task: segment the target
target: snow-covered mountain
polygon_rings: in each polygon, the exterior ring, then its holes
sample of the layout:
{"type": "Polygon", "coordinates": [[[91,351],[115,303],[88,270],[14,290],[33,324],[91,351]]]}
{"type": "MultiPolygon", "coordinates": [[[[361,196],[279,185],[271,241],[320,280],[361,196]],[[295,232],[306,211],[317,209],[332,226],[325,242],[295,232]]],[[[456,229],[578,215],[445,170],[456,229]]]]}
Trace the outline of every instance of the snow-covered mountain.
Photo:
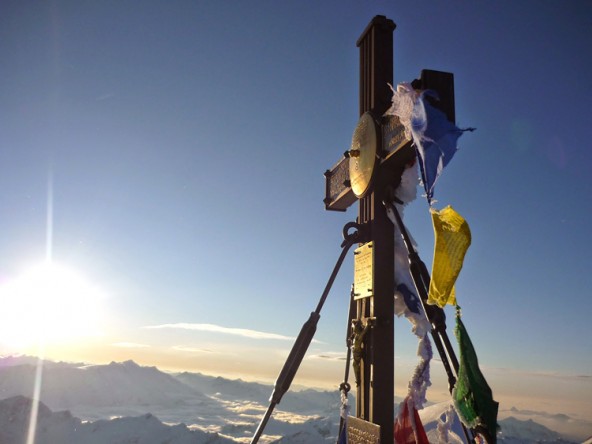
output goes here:
{"type": "MultiPolygon", "coordinates": [[[[186,425],[182,424],[171,426],[164,424],[151,414],[135,417],[118,418],[110,420],[100,420],[93,422],[84,422],[74,416],[68,411],[54,412],[41,402],[38,409],[38,419],[35,440],[35,444],[106,444],[129,443],[214,444],[228,444],[237,442],[231,439],[223,437],[216,433],[209,433],[198,430],[190,430],[186,425]]],[[[13,444],[26,442],[29,426],[29,420],[32,404],[31,399],[21,396],[17,396],[0,401],[0,444],[13,444]]]]}
{"type": "MultiPolygon", "coordinates": [[[[157,444],[249,442],[267,407],[272,386],[193,373],[168,374],[153,367],[143,367],[131,361],[101,365],[70,364],[45,361],[43,367],[37,443],[130,443],[157,444]]],[[[286,444],[335,442],[339,424],[339,393],[305,390],[286,393],[267,426],[261,444],[280,442],[286,444]]],[[[35,375],[36,359],[0,359],[0,425],[0,444],[25,442],[20,438],[26,435],[35,375]]],[[[498,441],[512,444],[551,443],[569,443],[564,437],[533,421],[506,418],[499,421],[502,430],[498,441]]],[[[450,404],[442,403],[425,407],[420,414],[431,442],[440,442],[442,425],[450,404]]],[[[458,419],[453,415],[447,439],[450,443],[461,442],[462,430],[458,419]]]]}
{"type": "Polygon", "coordinates": [[[568,443],[569,441],[564,440],[559,433],[553,431],[531,420],[523,421],[513,417],[509,417],[499,421],[501,429],[500,437],[500,441],[506,443],[516,443],[536,439],[536,442],[555,443],[568,443]]]}
{"type": "MultiPolygon", "coordinates": [[[[113,362],[108,365],[68,366],[48,366],[44,368],[41,390],[41,399],[49,405],[59,408],[67,408],[78,405],[91,405],[96,407],[126,405],[141,405],[177,403],[187,399],[201,398],[205,403],[209,398],[194,390],[190,389],[172,376],[164,373],[153,367],[142,367],[131,361],[120,363],[113,362]]],[[[0,396],[7,397],[20,394],[28,395],[32,394],[35,379],[36,367],[31,364],[20,365],[0,368],[0,396]]]]}
{"type": "MultiPolygon", "coordinates": [[[[262,405],[267,405],[272,391],[272,386],[256,383],[250,383],[240,380],[231,380],[219,377],[208,376],[197,373],[184,373],[174,375],[177,379],[200,392],[218,399],[231,400],[242,400],[256,402],[262,405]]],[[[283,410],[311,414],[320,414],[329,415],[339,411],[340,402],[339,393],[307,389],[300,391],[289,391],[282,399],[279,407],[283,410]]]]}
{"type": "MultiPolygon", "coordinates": [[[[43,376],[39,399],[49,409],[54,412],[65,410],[76,419],[101,424],[96,421],[119,417],[144,418],[149,412],[165,424],[188,424],[192,430],[211,434],[218,433],[238,440],[252,437],[261,418],[264,414],[272,387],[259,384],[187,373],[176,375],[162,372],[154,367],[144,367],[130,361],[105,365],[94,365],[55,363],[45,361],[43,365],[43,376]]],[[[284,396],[266,430],[266,436],[260,443],[270,442],[290,434],[306,430],[316,438],[311,442],[322,442],[326,437],[337,434],[339,394],[309,390],[299,392],[290,392],[284,396]]],[[[32,398],[36,371],[34,359],[24,358],[6,360],[0,359],[0,399],[21,396],[32,398]]],[[[57,413],[49,416],[49,421],[62,417],[57,413]]],[[[16,425],[12,423],[7,425],[8,429],[16,425]]]]}
{"type": "MultiPolygon", "coordinates": [[[[218,404],[209,397],[189,387],[169,374],[164,373],[153,367],[142,367],[131,361],[120,363],[113,362],[107,365],[75,365],[44,363],[42,382],[39,399],[53,410],[69,410],[83,419],[100,419],[115,416],[136,416],[156,410],[161,413],[166,421],[174,421],[179,416],[175,413],[184,407],[191,411],[207,409],[218,404]]],[[[34,364],[27,363],[19,365],[0,365],[0,399],[20,395],[32,398],[35,381],[36,369],[34,364]]]]}
{"type": "MultiPolygon", "coordinates": [[[[497,438],[499,443],[514,444],[537,444],[541,443],[570,444],[574,444],[573,441],[567,440],[558,433],[551,430],[531,420],[524,421],[511,417],[504,419],[498,420],[501,430],[497,438]]],[[[451,402],[443,402],[426,407],[419,412],[422,422],[427,433],[428,438],[431,443],[440,443],[442,441],[438,432],[438,426],[444,422],[446,413],[450,408],[451,402]]],[[[445,442],[452,443],[456,443],[465,442],[461,438],[463,435],[462,426],[458,417],[454,415],[449,433],[445,442]]]]}

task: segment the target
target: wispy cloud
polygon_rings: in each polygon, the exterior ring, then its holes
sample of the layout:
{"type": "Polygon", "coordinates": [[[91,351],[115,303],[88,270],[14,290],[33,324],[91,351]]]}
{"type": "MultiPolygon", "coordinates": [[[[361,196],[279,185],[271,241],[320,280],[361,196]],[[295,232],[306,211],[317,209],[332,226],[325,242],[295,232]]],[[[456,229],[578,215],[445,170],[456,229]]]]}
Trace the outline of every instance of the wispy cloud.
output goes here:
{"type": "Polygon", "coordinates": [[[207,354],[220,353],[213,350],[193,347],[180,345],[179,345],[171,347],[175,350],[183,352],[194,353],[200,353],[207,354]]]}
{"type": "Polygon", "coordinates": [[[198,331],[202,331],[240,336],[252,339],[267,339],[292,341],[296,338],[277,334],[247,329],[225,327],[212,324],[186,323],[173,323],[171,324],[165,324],[143,327],[149,329],[178,329],[198,331]]]}
{"type": "Polygon", "coordinates": [[[332,361],[345,361],[346,359],[346,353],[344,352],[321,352],[313,354],[307,356],[306,359],[318,359],[332,361]]]}
{"type": "Polygon", "coordinates": [[[117,347],[124,348],[149,348],[150,346],[145,344],[129,342],[117,342],[110,345],[117,347]]]}
{"type": "Polygon", "coordinates": [[[101,95],[97,97],[96,96],[96,101],[101,101],[108,100],[116,96],[115,95],[114,93],[106,93],[101,95]]]}
{"type": "Polygon", "coordinates": [[[531,378],[541,378],[554,379],[568,381],[579,381],[586,382],[592,379],[592,375],[586,374],[578,374],[559,372],[552,372],[536,370],[519,369],[515,369],[503,367],[484,366],[480,367],[487,372],[495,372],[500,374],[521,376],[531,378]]]}

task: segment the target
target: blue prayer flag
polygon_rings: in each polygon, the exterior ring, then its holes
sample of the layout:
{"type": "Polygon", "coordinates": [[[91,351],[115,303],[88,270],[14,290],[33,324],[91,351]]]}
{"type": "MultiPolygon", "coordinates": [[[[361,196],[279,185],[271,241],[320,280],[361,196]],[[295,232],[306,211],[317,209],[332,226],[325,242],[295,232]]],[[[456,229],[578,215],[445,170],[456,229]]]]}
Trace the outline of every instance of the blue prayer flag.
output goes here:
{"type": "Polygon", "coordinates": [[[404,128],[406,137],[412,138],[416,148],[423,182],[428,202],[431,207],[435,183],[444,168],[450,161],[457,150],[457,141],[464,131],[473,131],[475,128],[460,129],[454,123],[449,121],[445,113],[433,106],[426,98],[431,97],[437,99],[437,94],[433,91],[428,90],[422,92],[414,90],[410,83],[402,83],[397,86],[396,92],[392,87],[393,91],[392,106],[385,114],[397,116],[404,128]]]}
{"type": "Polygon", "coordinates": [[[412,134],[420,161],[420,169],[427,198],[430,205],[433,197],[435,183],[444,168],[450,161],[457,150],[457,141],[464,131],[448,120],[444,112],[434,107],[426,100],[426,96],[435,94],[428,91],[420,94],[414,108],[411,120],[411,128],[412,134]]]}
{"type": "Polygon", "coordinates": [[[348,423],[344,422],[339,437],[337,444],[346,444],[348,443],[347,434],[347,424],[348,423]]]}
{"type": "Polygon", "coordinates": [[[406,305],[409,310],[414,313],[420,314],[420,302],[417,296],[404,284],[399,284],[396,289],[398,291],[402,294],[406,305]]]}

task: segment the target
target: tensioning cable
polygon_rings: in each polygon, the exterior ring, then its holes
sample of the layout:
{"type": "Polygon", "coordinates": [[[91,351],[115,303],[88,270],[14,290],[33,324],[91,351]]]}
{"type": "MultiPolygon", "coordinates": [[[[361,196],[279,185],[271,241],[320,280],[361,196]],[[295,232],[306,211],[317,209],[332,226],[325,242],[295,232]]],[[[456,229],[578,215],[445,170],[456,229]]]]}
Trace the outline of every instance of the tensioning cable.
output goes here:
{"type": "Polygon", "coordinates": [[[288,357],[277,379],[270,399],[270,403],[265,414],[260,423],[251,441],[251,444],[256,444],[263,432],[267,423],[271,416],[276,405],[280,403],[282,397],[288,390],[310,344],[315,334],[318,321],[320,318],[320,312],[331,289],[335,279],[348,252],[352,245],[356,243],[361,243],[366,242],[366,238],[365,231],[363,226],[354,222],[348,222],[343,229],[343,236],[344,240],[341,245],[342,251],[336,263],[314,312],[312,312],[308,320],[304,323],[288,357]],[[350,233],[350,229],[356,230],[350,233]]]}

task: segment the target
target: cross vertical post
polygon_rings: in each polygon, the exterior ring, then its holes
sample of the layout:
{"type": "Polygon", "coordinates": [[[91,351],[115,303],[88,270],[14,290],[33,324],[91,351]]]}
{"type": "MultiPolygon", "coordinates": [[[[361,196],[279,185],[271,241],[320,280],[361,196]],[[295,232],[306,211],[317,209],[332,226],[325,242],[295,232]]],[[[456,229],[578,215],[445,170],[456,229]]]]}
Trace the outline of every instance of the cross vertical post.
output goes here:
{"type": "MultiPolygon", "coordinates": [[[[374,256],[373,279],[374,284],[373,295],[356,301],[357,319],[372,319],[373,323],[368,340],[368,347],[362,359],[361,381],[357,389],[357,403],[356,416],[380,426],[380,443],[393,443],[394,402],[394,231],[383,204],[384,196],[389,179],[379,169],[372,192],[359,200],[358,223],[366,225],[369,229],[374,256]]],[[[378,119],[389,109],[391,93],[388,84],[393,84],[393,32],[396,26],[393,21],[383,16],[375,16],[357,42],[360,52],[360,84],[359,109],[360,115],[369,112],[378,119]]]]}
{"type": "MultiPolygon", "coordinates": [[[[354,253],[354,279],[350,309],[348,345],[353,361],[356,385],[356,415],[349,418],[347,424],[347,435],[353,442],[392,443],[394,438],[394,351],[395,231],[384,204],[392,205],[395,191],[400,184],[403,171],[417,160],[416,148],[400,120],[396,115],[385,115],[391,104],[392,93],[388,85],[393,83],[393,34],[396,24],[383,16],[375,16],[357,41],[360,53],[359,108],[360,119],[354,133],[350,150],[330,169],[325,171],[325,210],[345,211],[358,200],[357,225],[361,234],[359,246],[354,253]]],[[[429,90],[436,94],[425,98],[431,105],[444,113],[450,122],[455,122],[453,73],[422,69],[420,78],[412,81],[410,86],[418,92],[429,90]]],[[[429,313],[428,317],[434,328],[432,334],[438,337],[445,328],[444,318],[437,322],[429,313]]],[[[446,345],[446,351],[439,350],[444,363],[452,350],[446,345]]],[[[448,367],[449,381],[455,378],[448,367]]]]}

